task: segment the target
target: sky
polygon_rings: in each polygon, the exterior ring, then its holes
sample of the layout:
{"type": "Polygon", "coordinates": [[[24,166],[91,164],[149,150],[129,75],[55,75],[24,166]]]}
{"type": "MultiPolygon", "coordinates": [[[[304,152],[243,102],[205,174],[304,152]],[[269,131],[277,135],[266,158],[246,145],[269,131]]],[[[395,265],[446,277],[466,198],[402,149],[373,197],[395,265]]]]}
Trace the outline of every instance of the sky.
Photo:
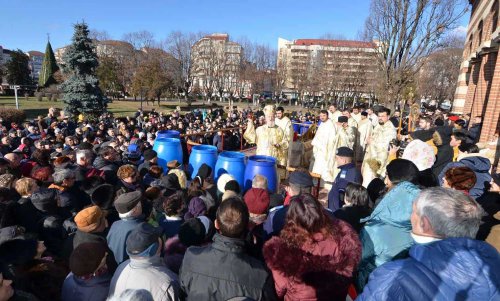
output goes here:
{"type": "MultiPolygon", "coordinates": [[[[251,41],[277,48],[278,37],[292,40],[302,38],[318,38],[327,33],[355,40],[361,31],[365,20],[369,12],[369,0],[279,0],[120,0],[0,0],[0,45],[8,49],[35,50],[44,51],[49,33],[51,44],[54,49],[70,44],[73,31],[73,24],[84,20],[92,30],[106,31],[114,39],[121,39],[125,33],[144,30],[152,32],[157,40],[164,40],[171,31],[176,30],[187,32],[217,32],[228,33],[232,39],[236,40],[240,37],[246,37],[251,41]]],[[[457,32],[466,30],[468,15],[463,18],[457,32]]]]}

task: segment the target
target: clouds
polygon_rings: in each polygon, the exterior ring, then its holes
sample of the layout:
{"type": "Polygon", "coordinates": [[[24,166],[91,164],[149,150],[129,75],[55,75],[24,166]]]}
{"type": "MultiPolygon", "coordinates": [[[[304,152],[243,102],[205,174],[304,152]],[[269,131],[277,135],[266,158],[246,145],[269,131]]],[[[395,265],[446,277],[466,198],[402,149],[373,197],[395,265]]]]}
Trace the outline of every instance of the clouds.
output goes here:
{"type": "Polygon", "coordinates": [[[467,26],[464,26],[462,25],[452,30],[452,34],[459,35],[464,35],[464,37],[467,33],[467,26]]]}

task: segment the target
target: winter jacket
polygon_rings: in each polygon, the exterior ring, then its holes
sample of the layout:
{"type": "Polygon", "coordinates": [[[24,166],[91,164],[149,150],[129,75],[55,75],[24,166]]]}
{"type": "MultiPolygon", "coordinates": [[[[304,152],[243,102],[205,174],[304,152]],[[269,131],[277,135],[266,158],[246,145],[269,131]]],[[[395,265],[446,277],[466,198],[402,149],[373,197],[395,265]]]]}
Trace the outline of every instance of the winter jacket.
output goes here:
{"type": "Polygon", "coordinates": [[[440,126],[435,128],[435,131],[433,135],[433,141],[436,146],[437,150],[436,159],[432,167],[432,171],[437,178],[443,169],[448,163],[452,162],[454,154],[453,149],[449,144],[451,140],[452,128],[448,126],[440,126]]]}
{"type": "Polygon", "coordinates": [[[333,236],[326,236],[321,233],[314,234],[312,242],[305,243],[302,247],[291,246],[280,237],[274,237],[265,244],[263,252],[267,264],[272,272],[278,297],[287,300],[346,300],[348,288],[351,283],[354,272],[361,258],[361,245],[357,235],[348,224],[336,218],[333,222],[333,236]]]}
{"type": "Polygon", "coordinates": [[[468,135],[472,141],[472,143],[476,143],[479,141],[481,128],[482,124],[474,124],[469,128],[468,135]]]}
{"type": "Polygon", "coordinates": [[[62,293],[61,297],[62,301],[103,301],[107,299],[111,279],[111,275],[107,273],[103,275],[84,280],[70,273],[65,280],[62,289],[62,293]]]}
{"type": "Polygon", "coordinates": [[[121,264],[116,271],[112,279],[109,292],[110,296],[115,295],[119,295],[124,291],[128,289],[144,289],[150,292],[154,301],[177,301],[179,298],[179,286],[178,277],[165,266],[161,258],[157,255],[152,257],[145,257],[133,258],[121,264]]]}
{"type": "Polygon", "coordinates": [[[447,170],[454,167],[461,167],[466,166],[473,170],[476,176],[476,183],[474,187],[469,191],[469,195],[475,199],[483,195],[487,190],[487,183],[489,184],[491,182],[492,178],[489,172],[490,171],[491,163],[487,158],[477,155],[479,156],[472,156],[466,157],[457,162],[453,162],[446,165],[440,173],[438,178],[440,185],[442,185],[444,176],[447,170]]]}
{"type": "Polygon", "coordinates": [[[360,237],[362,245],[362,258],[358,270],[357,286],[359,290],[366,284],[369,274],[377,267],[393,259],[410,248],[413,243],[413,240],[410,234],[412,228],[410,219],[413,202],[421,191],[416,185],[409,182],[402,182],[397,185],[386,194],[368,218],[361,220],[361,222],[366,222],[364,229],[360,232],[360,237]]]}
{"type": "Polygon", "coordinates": [[[211,245],[202,247],[191,247],[186,251],[179,275],[182,293],[187,301],[195,300],[227,300],[234,297],[248,297],[254,300],[275,300],[274,284],[271,276],[264,264],[246,253],[244,240],[231,238],[216,234],[211,245]]]}
{"type": "Polygon", "coordinates": [[[370,277],[368,284],[357,300],[362,301],[372,300],[413,301],[433,300],[437,301],[452,300],[500,300],[500,254],[487,243],[467,238],[451,238],[426,244],[415,244],[409,251],[410,258],[386,263],[375,270],[370,277]]]}
{"type": "Polygon", "coordinates": [[[344,221],[350,224],[357,233],[361,233],[360,232],[364,224],[360,222],[360,220],[369,216],[371,212],[370,208],[362,206],[344,206],[333,213],[335,217],[344,221]]]}
{"type": "Polygon", "coordinates": [[[345,189],[349,183],[356,183],[361,184],[361,174],[354,163],[349,163],[338,167],[340,170],[336,177],[331,189],[328,195],[328,208],[333,211],[335,211],[340,208],[344,205],[344,197],[345,189]]]}
{"type": "Polygon", "coordinates": [[[129,257],[126,251],[126,241],[128,236],[140,223],[144,221],[143,217],[139,218],[130,218],[122,219],[118,221],[114,222],[109,231],[107,236],[107,240],[109,248],[113,251],[115,258],[116,262],[119,264],[123,262],[129,258],[129,257]]]}

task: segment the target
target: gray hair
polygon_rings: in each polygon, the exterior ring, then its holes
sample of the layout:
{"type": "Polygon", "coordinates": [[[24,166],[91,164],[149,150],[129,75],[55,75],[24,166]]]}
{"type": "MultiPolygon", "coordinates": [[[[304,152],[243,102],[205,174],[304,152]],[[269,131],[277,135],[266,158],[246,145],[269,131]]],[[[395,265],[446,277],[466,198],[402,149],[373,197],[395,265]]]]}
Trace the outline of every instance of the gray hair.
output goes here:
{"type": "Polygon", "coordinates": [[[74,177],[74,171],[67,169],[59,169],[55,171],[52,176],[53,176],[53,182],[56,184],[60,184],[66,179],[74,177]]]}
{"type": "Polygon", "coordinates": [[[87,163],[90,164],[93,156],[93,152],[90,150],[86,150],[87,149],[83,150],[78,150],[76,153],[76,157],[77,163],[80,162],[81,158],[84,158],[87,163]]]}
{"type": "Polygon", "coordinates": [[[259,174],[255,175],[252,181],[252,188],[258,188],[266,190],[268,189],[268,183],[267,178],[259,174]]]}
{"type": "Polygon", "coordinates": [[[415,202],[416,213],[422,218],[426,217],[429,221],[432,228],[435,234],[442,238],[461,237],[475,238],[480,225],[482,216],[484,215],[484,211],[480,205],[473,199],[462,192],[449,188],[433,187],[421,191],[415,202]]]}

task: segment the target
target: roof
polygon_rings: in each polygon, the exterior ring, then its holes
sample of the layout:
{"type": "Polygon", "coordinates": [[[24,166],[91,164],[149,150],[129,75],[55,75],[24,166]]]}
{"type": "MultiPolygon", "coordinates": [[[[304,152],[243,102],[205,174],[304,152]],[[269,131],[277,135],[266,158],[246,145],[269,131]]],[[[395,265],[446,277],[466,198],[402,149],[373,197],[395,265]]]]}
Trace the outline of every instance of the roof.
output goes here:
{"type": "Polygon", "coordinates": [[[119,46],[131,47],[133,46],[129,43],[124,41],[114,40],[101,40],[103,41],[98,41],[97,43],[102,45],[119,46]]]}
{"type": "Polygon", "coordinates": [[[28,54],[31,56],[44,56],[44,53],[43,53],[39,51],[28,51],[28,54]]]}
{"type": "Polygon", "coordinates": [[[214,33],[215,34],[208,35],[203,38],[206,38],[214,40],[223,40],[227,41],[229,39],[229,35],[228,34],[214,33]]]}
{"type": "Polygon", "coordinates": [[[377,46],[372,42],[359,41],[345,40],[335,40],[313,39],[299,39],[294,41],[294,45],[306,45],[304,46],[317,45],[328,46],[339,47],[362,48],[373,48],[377,46]]]}

